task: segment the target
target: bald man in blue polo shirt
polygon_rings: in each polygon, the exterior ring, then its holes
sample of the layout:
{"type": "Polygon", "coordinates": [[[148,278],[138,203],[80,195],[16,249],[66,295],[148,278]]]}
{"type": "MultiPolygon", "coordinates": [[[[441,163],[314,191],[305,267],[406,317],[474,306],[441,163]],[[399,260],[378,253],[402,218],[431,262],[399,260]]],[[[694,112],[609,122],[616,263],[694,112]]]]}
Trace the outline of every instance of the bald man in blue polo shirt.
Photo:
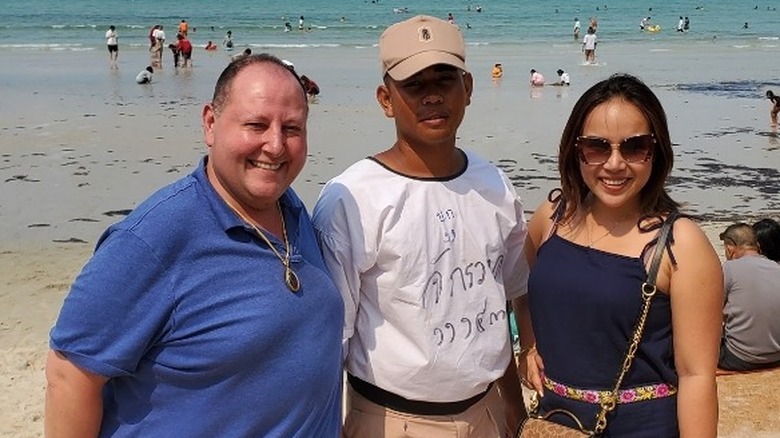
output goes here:
{"type": "Polygon", "coordinates": [[[297,76],[271,55],[251,55],[230,63],[218,80],[212,101],[203,110],[204,137],[210,153],[192,174],[164,188],[139,205],[126,219],[112,226],[101,236],[94,254],[72,286],[51,335],[47,374],[45,430],[47,437],[334,437],[340,434],[342,300],[322,260],[305,207],[290,186],[303,167],[307,155],[306,128],[308,109],[306,96],[297,76]]]}

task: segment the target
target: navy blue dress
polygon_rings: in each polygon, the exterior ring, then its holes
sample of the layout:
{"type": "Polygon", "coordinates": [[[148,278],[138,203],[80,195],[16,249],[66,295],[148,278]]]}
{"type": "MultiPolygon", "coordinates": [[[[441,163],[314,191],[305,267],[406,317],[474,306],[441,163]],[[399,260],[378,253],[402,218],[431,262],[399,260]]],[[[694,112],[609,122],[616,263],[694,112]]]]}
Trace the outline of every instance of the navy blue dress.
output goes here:
{"type": "MultiPolygon", "coordinates": [[[[579,245],[553,234],[540,248],[529,281],[529,303],[538,351],[544,360],[546,376],[553,381],[576,388],[595,390],[612,390],[642,304],[640,287],[648,276],[641,258],[618,255],[579,245]]],[[[621,389],[665,383],[677,386],[677,375],[674,368],[670,301],[668,295],[658,292],[653,299],[644,334],[632,366],[623,381],[621,389]]],[[[609,415],[605,437],[674,437],[679,436],[676,409],[676,395],[620,405],[609,415]]],[[[540,403],[541,414],[556,408],[563,408],[575,413],[588,429],[593,430],[600,405],[562,397],[546,389],[540,403]]],[[[554,416],[553,421],[573,425],[564,417],[554,416]]]]}

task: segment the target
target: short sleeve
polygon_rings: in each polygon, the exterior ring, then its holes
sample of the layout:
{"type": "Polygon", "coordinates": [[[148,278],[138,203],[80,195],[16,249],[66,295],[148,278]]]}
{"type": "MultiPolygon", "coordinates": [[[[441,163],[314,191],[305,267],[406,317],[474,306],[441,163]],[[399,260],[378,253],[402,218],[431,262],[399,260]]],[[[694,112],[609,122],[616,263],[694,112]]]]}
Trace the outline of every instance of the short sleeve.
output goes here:
{"type": "Polygon", "coordinates": [[[168,327],[173,305],[171,286],[163,266],[148,245],[129,231],[109,230],[101,239],[95,253],[79,274],[64,302],[57,321],[50,334],[50,348],[62,353],[72,362],[96,374],[108,377],[132,374],[143,357],[160,338],[168,327]]]}

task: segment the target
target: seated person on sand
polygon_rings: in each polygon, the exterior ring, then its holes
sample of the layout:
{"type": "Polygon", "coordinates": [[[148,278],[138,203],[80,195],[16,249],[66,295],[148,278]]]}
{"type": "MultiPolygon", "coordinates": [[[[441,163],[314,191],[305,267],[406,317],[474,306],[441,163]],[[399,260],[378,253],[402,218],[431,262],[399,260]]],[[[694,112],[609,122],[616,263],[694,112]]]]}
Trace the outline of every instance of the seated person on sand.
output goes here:
{"type": "Polygon", "coordinates": [[[215,51],[217,50],[217,46],[211,41],[208,41],[208,42],[205,47],[205,50],[210,51],[215,51]]]}
{"type": "Polygon", "coordinates": [[[306,93],[308,98],[312,99],[320,93],[320,89],[316,83],[305,75],[301,75],[300,78],[301,82],[306,93]]]}
{"type": "Polygon", "coordinates": [[[725,301],[724,310],[724,321],[718,366],[720,370],[739,371],[748,371],[780,366],[780,295],[780,265],[759,253],[754,228],[744,223],[735,223],[719,235],[724,244],[726,260],[723,264],[725,301]]]}
{"type": "Polygon", "coordinates": [[[545,84],[545,80],[542,74],[538,72],[534,69],[530,69],[530,84],[533,86],[542,86],[545,84]]]}
{"type": "Polygon", "coordinates": [[[491,75],[493,79],[499,79],[502,77],[503,73],[503,68],[501,63],[495,63],[492,69],[491,75]]]}
{"type": "Polygon", "coordinates": [[[150,65],[140,72],[138,74],[136,77],[136,82],[139,84],[146,84],[151,82],[152,81],[153,73],[153,67],[150,65]]]}
{"type": "Polygon", "coordinates": [[[556,72],[559,78],[560,79],[556,82],[552,83],[549,85],[560,86],[569,86],[570,84],[570,77],[568,73],[567,73],[562,69],[558,69],[556,72]]]}
{"type": "Polygon", "coordinates": [[[765,218],[753,224],[753,228],[756,234],[756,238],[760,253],[769,259],[776,262],[780,263],[780,223],[770,218],[765,218]]]}

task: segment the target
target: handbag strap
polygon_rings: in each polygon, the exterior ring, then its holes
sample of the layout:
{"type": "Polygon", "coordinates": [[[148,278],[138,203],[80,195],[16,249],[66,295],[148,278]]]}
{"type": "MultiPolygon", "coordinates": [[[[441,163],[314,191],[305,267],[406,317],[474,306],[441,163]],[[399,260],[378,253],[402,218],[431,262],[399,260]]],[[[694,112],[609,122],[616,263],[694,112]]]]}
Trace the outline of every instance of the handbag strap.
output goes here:
{"type": "Polygon", "coordinates": [[[630,339],[630,343],[624,357],[614,386],[609,396],[600,401],[601,410],[597,415],[597,422],[594,431],[597,435],[602,433],[606,429],[607,423],[606,415],[615,409],[618,399],[618,392],[624,378],[631,366],[642,337],[647,317],[649,313],[651,302],[657,291],[656,279],[664,251],[670,244],[672,224],[679,217],[679,212],[673,210],[667,217],[661,228],[646,280],[641,287],[643,304],[632,335],[630,339]]]}

